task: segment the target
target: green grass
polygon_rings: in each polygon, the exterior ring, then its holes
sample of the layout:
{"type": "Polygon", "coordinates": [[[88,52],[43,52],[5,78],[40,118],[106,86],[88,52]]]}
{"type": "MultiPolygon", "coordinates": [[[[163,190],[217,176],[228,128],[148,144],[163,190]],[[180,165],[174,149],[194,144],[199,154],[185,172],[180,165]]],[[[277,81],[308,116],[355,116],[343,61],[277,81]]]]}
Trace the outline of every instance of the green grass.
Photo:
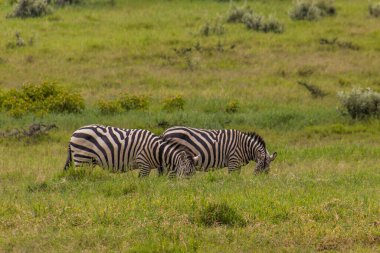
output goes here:
{"type": "Polygon", "coordinates": [[[81,5],[62,8],[45,17],[28,19],[4,19],[11,9],[7,1],[0,1],[0,90],[7,90],[29,83],[54,82],[84,96],[86,108],[81,114],[47,114],[42,116],[30,114],[16,119],[0,111],[0,131],[27,128],[32,122],[55,123],[58,127],[47,135],[31,138],[0,138],[0,251],[29,252],[53,251],[204,252],[254,252],[259,251],[311,252],[319,250],[373,252],[380,249],[380,120],[355,121],[339,114],[337,91],[351,91],[353,87],[370,87],[376,91],[380,91],[380,45],[379,20],[368,16],[368,2],[336,0],[337,15],[314,22],[291,20],[288,15],[293,1],[249,1],[251,8],[266,16],[273,14],[286,27],[283,34],[266,34],[247,30],[242,24],[224,24],[225,32],[221,35],[200,36],[199,28],[207,22],[227,14],[229,3],[216,1],[117,1],[114,7],[108,1],[92,0],[81,5]],[[119,175],[95,167],[63,172],[70,135],[81,126],[94,123],[104,124],[127,128],[145,128],[159,134],[172,125],[185,125],[203,128],[234,128],[246,131],[255,131],[263,136],[270,151],[279,153],[268,175],[253,176],[254,163],[244,166],[241,175],[228,175],[226,169],[207,173],[198,173],[189,180],[170,180],[153,174],[148,178],[138,180],[136,171],[119,175]],[[98,101],[117,99],[123,94],[149,97],[149,108],[102,115],[97,108],[98,101]],[[163,111],[165,101],[180,95],[185,101],[183,110],[163,111]],[[328,94],[324,97],[314,99],[297,81],[312,83],[328,94]],[[320,39],[334,40],[356,44],[359,51],[320,43],[320,39]],[[33,44],[22,47],[7,48],[8,43],[14,43],[16,31],[26,42],[33,37],[33,44]],[[232,101],[238,102],[239,108],[236,113],[226,113],[226,105],[232,101]],[[214,223],[200,222],[201,217],[213,217],[214,223]],[[227,224],[237,216],[237,225],[227,224]]]}

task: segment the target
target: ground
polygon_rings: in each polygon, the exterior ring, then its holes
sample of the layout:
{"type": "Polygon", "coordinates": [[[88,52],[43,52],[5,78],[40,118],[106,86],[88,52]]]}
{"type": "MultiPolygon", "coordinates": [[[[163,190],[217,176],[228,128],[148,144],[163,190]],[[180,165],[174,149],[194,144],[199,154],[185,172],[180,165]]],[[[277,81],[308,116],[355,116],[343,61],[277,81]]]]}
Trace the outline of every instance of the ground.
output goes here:
{"type": "Polygon", "coordinates": [[[84,97],[86,108],[81,114],[62,114],[28,115],[15,119],[5,112],[0,112],[0,131],[7,131],[17,128],[26,128],[33,123],[56,124],[58,128],[36,138],[0,138],[0,251],[27,252],[55,251],[206,252],[307,251],[347,251],[374,252],[380,249],[380,123],[379,119],[353,120],[339,112],[340,103],[337,93],[350,91],[356,87],[368,87],[380,91],[380,19],[369,17],[367,1],[335,1],[338,15],[311,22],[290,20],[288,13],[294,3],[290,0],[248,1],[253,10],[266,16],[273,15],[286,27],[283,34],[249,31],[241,24],[224,24],[225,34],[202,36],[199,32],[204,23],[224,18],[230,7],[229,1],[111,1],[93,0],[80,5],[61,8],[44,17],[26,19],[4,18],[13,9],[7,1],[0,2],[0,89],[4,91],[30,83],[54,82],[84,97]],[[79,127],[93,122],[126,128],[147,128],[160,135],[168,126],[181,125],[204,128],[234,128],[245,131],[255,131],[263,137],[269,150],[278,154],[269,174],[257,176],[253,174],[254,163],[245,166],[240,175],[228,175],[226,169],[198,174],[190,179],[171,180],[152,173],[148,179],[138,179],[136,173],[115,174],[103,170],[86,168],[63,173],[70,134],[79,127]],[[99,99],[114,99],[123,94],[150,96],[148,109],[103,115],[96,109],[99,99]],[[227,204],[245,221],[244,225],[203,225],[198,218],[209,204],[227,204]],[[186,102],[183,111],[162,111],[164,99],[181,95],[186,102]],[[315,98],[297,81],[304,81],[314,84],[328,94],[322,98],[315,98]],[[354,47],[321,44],[321,39],[336,39],[354,47]],[[25,42],[24,47],[11,47],[17,31],[25,42]],[[226,105],[235,101],[240,105],[236,113],[226,113],[226,105]]]}

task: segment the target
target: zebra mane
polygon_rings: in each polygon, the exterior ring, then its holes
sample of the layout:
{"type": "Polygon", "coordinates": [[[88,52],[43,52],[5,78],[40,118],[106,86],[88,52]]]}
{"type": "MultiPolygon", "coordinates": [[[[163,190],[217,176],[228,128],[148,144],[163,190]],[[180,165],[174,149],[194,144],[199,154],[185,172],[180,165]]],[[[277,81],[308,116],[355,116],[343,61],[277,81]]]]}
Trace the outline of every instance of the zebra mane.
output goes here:
{"type": "Polygon", "coordinates": [[[261,136],[254,132],[243,132],[243,134],[247,135],[252,138],[260,144],[266,149],[266,145],[265,142],[261,136]]]}

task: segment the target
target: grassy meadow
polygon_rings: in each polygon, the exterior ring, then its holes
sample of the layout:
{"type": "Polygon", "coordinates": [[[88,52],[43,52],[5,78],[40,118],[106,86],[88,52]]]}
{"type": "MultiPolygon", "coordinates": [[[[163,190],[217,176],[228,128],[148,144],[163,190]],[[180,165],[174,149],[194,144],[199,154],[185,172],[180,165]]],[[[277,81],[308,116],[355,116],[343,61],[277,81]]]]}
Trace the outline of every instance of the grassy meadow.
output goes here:
{"type": "Polygon", "coordinates": [[[312,252],[316,251],[375,252],[380,250],[380,119],[354,120],[339,111],[340,104],[337,93],[359,87],[380,91],[380,18],[369,17],[367,0],[336,0],[337,15],[315,21],[294,21],[287,15],[293,4],[291,0],[247,1],[253,10],[265,16],[274,15],[284,26],[284,33],[266,33],[249,30],[242,24],[224,23],[224,34],[204,36],[200,33],[201,26],[224,19],[230,7],[229,1],[196,1],[88,0],[81,4],[56,9],[49,15],[38,18],[5,18],[13,9],[8,1],[0,0],[0,91],[5,92],[28,83],[53,82],[83,96],[86,107],[83,112],[70,114],[50,113],[41,115],[29,114],[16,118],[0,110],[0,130],[25,129],[33,123],[57,124],[58,128],[36,138],[0,138],[0,252],[264,252],[312,252]],[[226,169],[204,173],[200,172],[190,179],[167,179],[152,172],[149,178],[139,179],[136,172],[117,174],[95,168],[85,168],[63,172],[68,142],[72,132],[82,125],[97,123],[126,128],[146,128],[160,135],[167,127],[178,125],[206,128],[233,128],[245,131],[255,131],[264,137],[269,151],[279,153],[268,175],[253,175],[254,162],[245,166],[239,175],[228,175],[226,169]],[[101,114],[97,106],[100,99],[115,99],[122,94],[149,96],[149,108],[112,114],[101,114]],[[200,218],[208,214],[208,206],[217,204],[230,206],[226,213],[243,221],[230,225],[215,224],[208,226],[200,218]],[[165,111],[162,104],[165,99],[179,95],[185,99],[184,110],[165,111]],[[311,82],[328,95],[321,98],[314,98],[298,81],[311,82]],[[226,106],[232,102],[239,102],[236,113],[226,113],[226,106]],[[16,43],[16,32],[25,42],[24,47],[10,46],[16,43]],[[323,44],[323,40],[335,40],[341,44],[323,44]]]}

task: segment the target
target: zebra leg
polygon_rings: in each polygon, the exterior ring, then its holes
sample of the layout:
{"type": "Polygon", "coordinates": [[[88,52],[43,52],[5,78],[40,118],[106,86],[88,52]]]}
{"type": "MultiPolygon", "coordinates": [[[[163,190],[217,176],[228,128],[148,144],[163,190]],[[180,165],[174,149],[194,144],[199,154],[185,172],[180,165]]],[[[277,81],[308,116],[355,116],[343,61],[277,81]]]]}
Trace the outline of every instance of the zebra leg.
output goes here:
{"type": "Polygon", "coordinates": [[[67,171],[70,166],[71,166],[72,162],[72,157],[70,144],[69,143],[68,150],[68,154],[64,168],[64,171],[67,171]]]}
{"type": "Polygon", "coordinates": [[[233,173],[237,173],[240,174],[241,170],[241,168],[239,160],[236,158],[233,157],[229,159],[228,164],[228,170],[229,174],[233,173]]]}
{"type": "Polygon", "coordinates": [[[151,170],[151,166],[143,161],[140,160],[140,161],[137,160],[136,162],[137,166],[140,171],[139,172],[139,177],[144,177],[149,176],[151,170]]]}

